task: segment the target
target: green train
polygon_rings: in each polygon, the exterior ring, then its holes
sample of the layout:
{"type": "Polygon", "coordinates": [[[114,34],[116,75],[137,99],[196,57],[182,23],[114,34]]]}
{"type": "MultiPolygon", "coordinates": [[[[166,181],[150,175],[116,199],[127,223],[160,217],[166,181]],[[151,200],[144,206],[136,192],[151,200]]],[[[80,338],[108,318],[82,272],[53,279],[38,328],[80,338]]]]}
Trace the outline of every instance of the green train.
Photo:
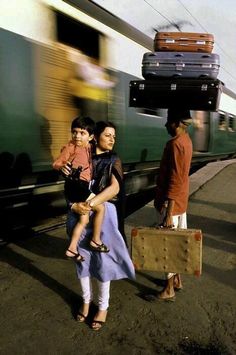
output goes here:
{"type": "MultiPolygon", "coordinates": [[[[59,153],[60,149],[70,138],[70,125],[73,118],[80,114],[91,116],[95,120],[111,120],[116,124],[118,132],[116,150],[123,162],[125,176],[126,196],[148,195],[155,185],[155,181],[163,148],[168,138],[165,127],[166,110],[137,109],[129,107],[129,82],[141,77],[141,63],[143,54],[152,49],[152,40],[129,25],[89,1],[79,1],[45,0],[41,2],[29,0],[20,7],[16,0],[11,0],[22,21],[15,23],[11,16],[12,6],[5,8],[0,31],[0,77],[1,81],[0,102],[1,129],[0,134],[0,158],[1,164],[0,187],[0,214],[1,232],[3,237],[27,225],[36,226],[41,218],[54,217],[65,210],[63,191],[64,181],[58,173],[52,170],[52,162],[59,153]]],[[[236,95],[225,88],[221,96],[220,108],[218,112],[192,112],[193,124],[190,130],[194,148],[193,165],[219,159],[227,159],[236,155],[236,95]]]]}

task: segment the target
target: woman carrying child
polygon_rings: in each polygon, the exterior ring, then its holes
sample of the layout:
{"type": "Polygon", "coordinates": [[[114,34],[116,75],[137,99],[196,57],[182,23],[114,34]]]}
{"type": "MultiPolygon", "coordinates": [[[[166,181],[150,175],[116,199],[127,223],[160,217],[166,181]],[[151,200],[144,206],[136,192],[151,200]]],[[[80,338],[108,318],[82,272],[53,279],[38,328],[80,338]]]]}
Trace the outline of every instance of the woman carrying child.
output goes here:
{"type": "MultiPolygon", "coordinates": [[[[77,316],[78,322],[84,322],[88,316],[90,304],[93,299],[92,277],[96,280],[98,285],[98,310],[91,325],[93,330],[99,330],[106,320],[107,312],[109,306],[110,290],[110,281],[126,278],[134,279],[135,275],[134,268],[125,243],[123,238],[118,228],[118,220],[115,206],[111,201],[115,197],[119,197],[121,191],[123,178],[121,161],[112,151],[115,141],[115,126],[110,122],[99,121],[96,125],[95,131],[96,149],[96,154],[93,159],[95,170],[97,170],[97,177],[103,173],[107,180],[107,187],[87,202],[74,203],[68,216],[67,229],[69,236],[73,233],[73,229],[77,222],[79,215],[90,212],[98,205],[104,204],[105,208],[105,213],[102,224],[101,237],[104,243],[109,243],[110,249],[110,253],[94,253],[89,246],[90,237],[93,227],[91,224],[86,227],[81,236],[78,246],[78,252],[85,256],[85,261],[82,263],[76,263],[77,274],[81,284],[83,303],[77,316]]],[[[99,185],[101,180],[97,178],[97,185],[99,185]]]]}

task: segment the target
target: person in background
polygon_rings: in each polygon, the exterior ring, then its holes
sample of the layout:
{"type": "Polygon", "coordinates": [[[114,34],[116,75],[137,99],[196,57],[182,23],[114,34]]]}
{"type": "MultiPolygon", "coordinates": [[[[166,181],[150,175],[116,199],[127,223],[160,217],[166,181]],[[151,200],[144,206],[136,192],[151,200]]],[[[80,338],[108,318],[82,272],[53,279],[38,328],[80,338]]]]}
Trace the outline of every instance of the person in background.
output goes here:
{"type": "MultiPolygon", "coordinates": [[[[94,137],[94,132],[95,122],[89,117],[80,116],[75,118],[72,122],[71,127],[72,137],[71,141],[62,148],[60,156],[54,161],[53,166],[54,169],[60,170],[65,178],[65,196],[70,209],[73,203],[87,200],[88,201],[94,196],[89,187],[93,176],[92,163],[92,148],[91,143],[94,137]]],[[[77,244],[83,230],[89,221],[89,214],[87,213],[80,216],[76,225],[73,230],[69,246],[66,252],[66,256],[78,262],[84,261],[84,257],[77,252],[77,244]]],[[[104,214],[104,208],[103,204],[95,206],[93,209],[95,213],[93,218],[94,224],[92,239],[90,242],[91,249],[101,252],[109,252],[107,246],[103,244],[100,237],[101,231],[101,226],[104,214]]]]}
{"type": "Polygon", "coordinates": [[[85,255],[85,262],[76,264],[77,273],[81,286],[83,303],[76,318],[78,322],[85,322],[88,316],[90,305],[93,300],[92,278],[96,280],[98,285],[98,310],[91,325],[92,330],[99,330],[105,322],[109,305],[110,291],[110,281],[126,278],[135,279],[135,274],[134,267],[130,257],[124,240],[118,228],[118,223],[116,207],[112,201],[115,197],[119,199],[123,177],[121,161],[116,154],[112,152],[115,141],[116,127],[110,122],[100,121],[96,123],[95,133],[96,147],[96,155],[93,157],[94,167],[99,177],[106,176],[106,188],[91,199],[89,203],[83,202],[73,204],[68,218],[67,229],[69,236],[73,232],[73,228],[81,214],[89,212],[93,214],[92,209],[98,205],[105,204],[105,213],[103,221],[101,235],[104,242],[110,241],[110,253],[96,253],[88,247],[88,241],[92,232],[92,224],[88,225],[82,234],[78,246],[78,252],[85,255]]]}
{"type": "MultiPolygon", "coordinates": [[[[167,131],[172,137],[167,143],[164,150],[160,165],[160,169],[157,184],[156,193],[154,201],[154,205],[159,213],[160,223],[162,227],[187,229],[187,219],[186,215],[189,193],[189,174],[192,155],[192,142],[188,133],[187,128],[192,121],[190,111],[178,109],[169,109],[167,118],[166,127],[167,131]]],[[[167,285],[157,298],[164,300],[174,300],[175,296],[175,291],[183,289],[180,275],[176,273],[167,273],[167,285]]]]}

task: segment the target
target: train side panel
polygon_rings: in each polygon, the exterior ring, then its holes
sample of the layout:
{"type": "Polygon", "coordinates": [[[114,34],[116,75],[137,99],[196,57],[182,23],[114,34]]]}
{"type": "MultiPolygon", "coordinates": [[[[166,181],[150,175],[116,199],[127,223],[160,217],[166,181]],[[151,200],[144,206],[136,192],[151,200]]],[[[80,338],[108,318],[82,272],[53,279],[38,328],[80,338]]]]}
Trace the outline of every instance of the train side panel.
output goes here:
{"type": "MultiPolygon", "coordinates": [[[[39,206],[45,217],[65,210],[65,202],[63,194],[64,181],[58,173],[52,170],[52,162],[59,153],[60,149],[70,138],[70,125],[73,118],[80,114],[89,115],[96,120],[111,120],[117,125],[117,142],[115,148],[124,163],[126,191],[127,195],[142,193],[147,196],[147,190],[154,187],[162,152],[168,137],[165,127],[166,117],[166,110],[144,108],[138,109],[129,107],[129,82],[141,77],[141,63],[143,54],[149,50],[148,43],[138,31],[131,33],[126,27],[126,35],[121,24],[119,30],[96,19],[96,14],[89,15],[60,1],[49,7],[50,1],[38,2],[26,0],[19,11],[22,21],[16,22],[11,19],[11,7],[4,8],[4,29],[0,29],[0,76],[2,89],[0,95],[1,130],[0,135],[0,154],[1,166],[4,173],[0,177],[0,221],[3,233],[28,223],[35,225],[38,214],[36,206],[39,206]],[[33,16],[26,22],[28,10],[33,16]],[[96,68],[94,75],[88,75],[92,68],[96,68]],[[87,61],[85,67],[81,70],[83,59],[87,61]],[[99,77],[102,81],[93,83],[99,77]],[[91,41],[84,41],[88,36],[91,41]]],[[[235,97],[225,94],[219,113],[193,113],[194,123],[190,130],[195,149],[194,158],[195,162],[224,158],[235,154],[235,130],[235,97]]],[[[83,6],[95,6],[82,0],[83,6]]],[[[12,0],[17,7],[19,2],[12,0]]]]}

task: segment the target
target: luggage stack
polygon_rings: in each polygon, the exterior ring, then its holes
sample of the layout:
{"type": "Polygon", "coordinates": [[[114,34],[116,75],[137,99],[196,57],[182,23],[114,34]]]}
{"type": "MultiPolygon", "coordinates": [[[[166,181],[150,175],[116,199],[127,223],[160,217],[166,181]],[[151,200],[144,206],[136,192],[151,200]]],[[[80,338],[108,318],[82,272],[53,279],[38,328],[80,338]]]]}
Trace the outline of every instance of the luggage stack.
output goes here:
{"type": "Polygon", "coordinates": [[[149,52],[144,54],[142,64],[142,74],[145,80],[130,81],[130,107],[160,108],[168,108],[176,106],[192,110],[217,111],[223,84],[218,78],[220,63],[220,59],[218,54],[212,53],[214,42],[214,35],[205,33],[171,32],[157,32],[154,41],[154,52],[149,52]]]}

